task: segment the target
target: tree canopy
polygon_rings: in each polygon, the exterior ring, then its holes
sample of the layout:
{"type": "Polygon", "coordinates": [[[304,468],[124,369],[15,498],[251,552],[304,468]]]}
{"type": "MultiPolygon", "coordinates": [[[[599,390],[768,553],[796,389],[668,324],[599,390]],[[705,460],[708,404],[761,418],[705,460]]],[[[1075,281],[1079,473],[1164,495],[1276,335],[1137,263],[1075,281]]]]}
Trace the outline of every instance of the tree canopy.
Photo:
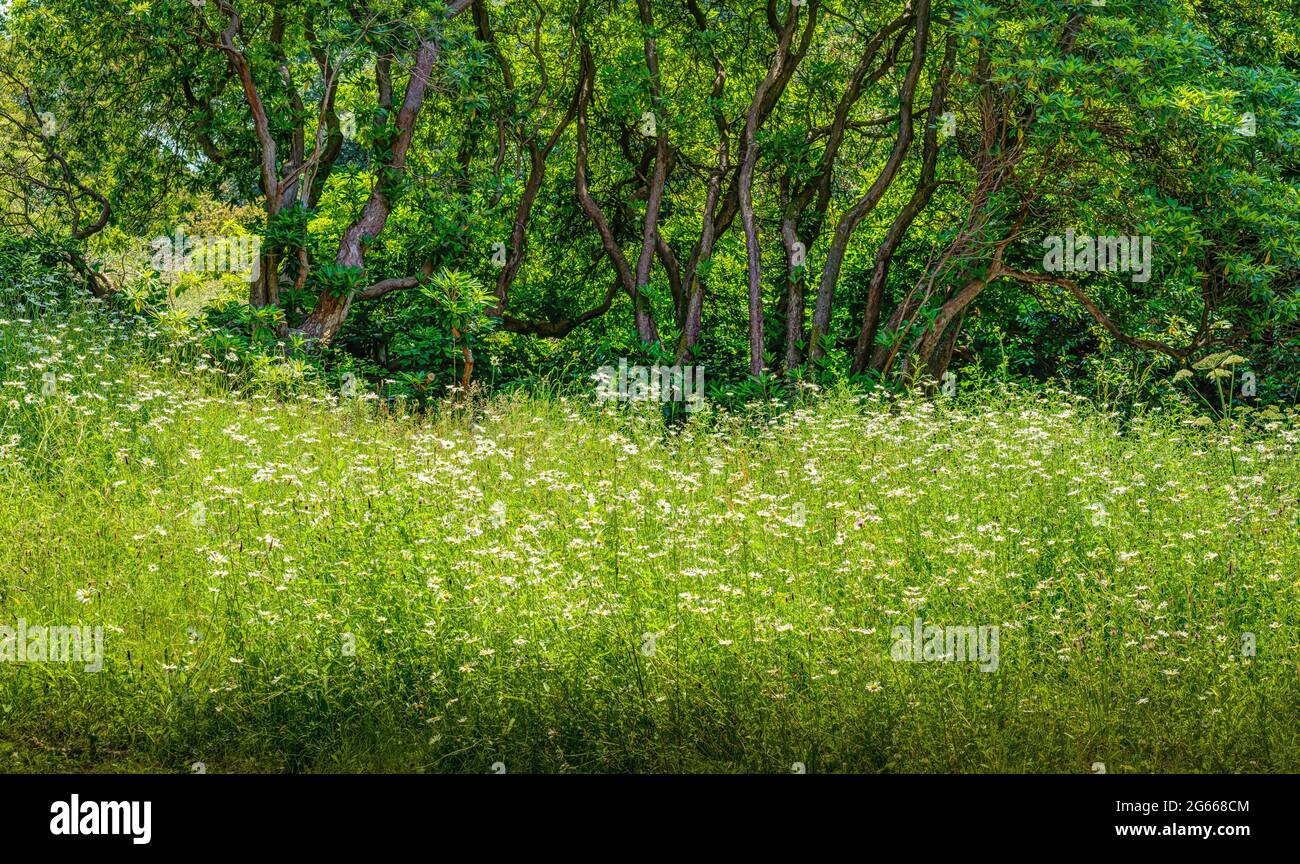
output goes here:
{"type": "Polygon", "coordinates": [[[611,356],[643,356],[708,366],[716,378],[815,381],[848,377],[902,384],[939,378],[956,362],[1001,362],[1019,376],[1068,376],[1118,357],[1172,371],[1227,349],[1248,355],[1276,392],[1293,392],[1300,294],[1300,9],[1286,0],[1050,0],[863,2],[859,0],[532,0],[275,0],[11,0],[0,13],[0,178],[5,232],[43,236],[96,295],[114,295],[130,280],[105,268],[112,251],[207,217],[261,239],[257,275],[224,314],[290,351],[342,347],[377,373],[471,385],[482,378],[485,352],[497,383],[611,356]],[[1053,238],[1066,260],[1050,267],[1053,238]]]}

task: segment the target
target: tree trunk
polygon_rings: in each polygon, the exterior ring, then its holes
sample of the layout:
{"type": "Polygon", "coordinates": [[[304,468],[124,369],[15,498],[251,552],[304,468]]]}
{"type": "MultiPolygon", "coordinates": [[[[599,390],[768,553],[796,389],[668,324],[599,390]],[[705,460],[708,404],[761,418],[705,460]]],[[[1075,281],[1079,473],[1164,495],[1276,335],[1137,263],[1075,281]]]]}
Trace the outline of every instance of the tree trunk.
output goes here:
{"type": "MultiPolygon", "coordinates": [[[[337,265],[364,270],[365,243],[381,234],[390,214],[389,186],[405,171],[406,156],[431,78],[439,50],[432,38],[420,42],[402,104],[396,118],[398,133],[392,147],[392,156],[384,165],[361,215],[344,234],[336,259],[337,265]]],[[[340,298],[324,290],[312,311],[299,328],[309,338],[327,342],[336,336],[346,319],[352,297],[340,298]]]]}
{"type": "Polygon", "coordinates": [[[789,275],[787,282],[785,337],[785,354],[784,365],[788,373],[803,363],[803,355],[799,343],[804,339],[804,320],[805,308],[804,295],[805,281],[803,277],[795,275],[795,270],[807,264],[803,260],[796,266],[795,257],[799,242],[793,219],[784,219],[782,223],[782,237],[786,252],[789,275]]]}
{"type": "Polygon", "coordinates": [[[830,326],[834,290],[838,281],[847,246],[856,227],[875,207],[893,182],[913,139],[913,96],[924,62],[928,40],[930,19],[930,0],[916,0],[916,21],[911,61],[899,93],[899,131],[893,147],[879,175],[858,203],[844,215],[837,224],[818,287],[809,342],[809,357],[815,361],[826,354],[822,342],[830,326]]]}
{"type": "Polygon", "coordinates": [[[926,207],[939,184],[935,180],[938,151],[938,129],[941,109],[945,106],[947,87],[955,65],[956,35],[949,35],[946,41],[943,67],[933,86],[931,98],[927,111],[927,126],[923,138],[923,161],[915,190],[907,203],[894,219],[878,251],[874,261],[860,330],[855,346],[851,370],[853,374],[862,374],[868,367],[875,345],[884,293],[893,256],[919,213],[926,207]]]}
{"type": "Polygon", "coordinates": [[[919,336],[904,363],[904,380],[911,384],[917,378],[920,369],[929,368],[950,326],[970,305],[997,275],[997,266],[995,263],[986,276],[972,279],[953,297],[942,305],[932,325],[919,336]]]}
{"type": "Polygon", "coordinates": [[[763,372],[764,336],[760,251],[752,194],[752,184],[758,153],[756,137],[763,105],[769,91],[780,76],[785,65],[798,17],[798,6],[791,6],[787,23],[781,31],[776,53],[771,66],[753,96],[742,135],[741,160],[738,179],[740,213],[746,243],[750,361],[750,375],[757,377],[763,372]]]}

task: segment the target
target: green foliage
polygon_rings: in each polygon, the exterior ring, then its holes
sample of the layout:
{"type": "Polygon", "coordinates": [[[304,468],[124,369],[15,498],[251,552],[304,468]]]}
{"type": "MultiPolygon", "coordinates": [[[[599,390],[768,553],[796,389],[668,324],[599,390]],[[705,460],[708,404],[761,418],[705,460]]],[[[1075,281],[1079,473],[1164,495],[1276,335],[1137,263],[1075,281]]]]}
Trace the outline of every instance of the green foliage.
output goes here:
{"type": "Polygon", "coordinates": [[[440,323],[447,328],[456,330],[463,334],[476,334],[489,332],[493,325],[493,320],[486,315],[486,310],[494,304],[494,297],[474,276],[459,271],[443,269],[433,276],[430,284],[420,289],[421,293],[434,301],[439,312],[440,323]]]}
{"type": "Polygon", "coordinates": [[[285,255],[293,253],[308,246],[309,224],[316,214],[312,209],[304,207],[293,207],[279,212],[269,219],[262,240],[262,246],[265,250],[285,255]]]}
{"type": "Polygon", "coordinates": [[[328,263],[319,263],[312,269],[309,280],[313,288],[324,294],[340,299],[344,299],[356,293],[367,283],[364,271],[359,267],[328,263]]]}
{"type": "Polygon", "coordinates": [[[42,308],[53,298],[65,297],[71,289],[66,272],[60,265],[62,254],[61,244],[47,237],[11,235],[0,230],[0,290],[8,308],[25,310],[42,308]]]}
{"type": "MultiPolygon", "coordinates": [[[[754,197],[763,265],[764,351],[788,382],[832,386],[846,378],[879,243],[919,178],[924,129],[941,123],[926,107],[948,36],[957,46],[947,105],[955,131],[940,136],[934,197],[904,238],[891,264],[875,340],[899,361],[859,379],[888,385],[960,281],[989,271],[988,248],[1014,230],[1004,264],[1041,273],[1039,240],[1064,229],[1150,235],[1158,252],[1154,279],[1137,286],[1112,273],[1079,276],[1085,291],[1128,335],[1186,345],[1210,328],[1198,351],[1231,350],[1257,358],[1260,383],[1295,397],[1300,331],[1300,200],[1296,193],[1300,134],[1295,11],[1277,0],[1183,4],[1111,0],[1106,4],[959,0],[936,5],[915,102],[918,126],[896,180],[852,237],[835,291],[826,355],[802,369],[785,369],[784,251],[775,233],[798,191],[816,180],[845,90],[855,75],[868,82],[851,106],[830,182],[796,222],[808,255],[791,276],[806,281],[809,314],[836,223],[877,179],[898,130],[898,94],[911,40],[907,28],[884,42],[891,63],[861,65],[863,46],[894,18],[888,8],[824,3],[797,67],[759,128],[754,197]],[[921,312],[900,324],[889,315],[917,285],[925,285],[921,312]],[[985,201],[979,172],[1001,159],[1010,167],[985,201]],[[989,137],[980,125],[1001,112],[1009,126],[989,137]],[[949,255],[969,223],[970,246],[949,255]],[[1015,220],[1023,201],[1033,202],[1029,220],[1015,220]]],[[[457,346],[436,329],[468,316],[441,307],[438,295],[404,290],[367,302],[356,293],[376,280],[447,270],[493,285],[500,277],[490,249],[510,239],[539,146],[544,171],[526,230],[523,259],[500,312],[521,321],[562,322],[600,305],[612,272],[599,237],[575,200],[575,64],[581,44],[596,65],[587,122],[589,186],[630,266],[639,257],[655,140],[641,129],[647,111],[669,143],[670,162],[657,229],[681,267],[692,260],[718,146],[716,111],[729,129],[722,200],[733,187],[742,127],[774,48],[765,15],[703,5],[701,21],[673,7],[653,8],[654,25],[645,27],[634,4],[545,3],[535,8],[452,15],[423,3],[397,2],[367,21],[337,3],[239,4],[244,44],[285,175],[302,147],[314,194],[242,222],[281,260],[281,304],[293,328],[321,296],[354,299],[337,342],[382,375],[442,377],[457,346]],[[414,129],[400,128],[407,70],[425,36],[440,46],[432,82],[414,129]],[[389,215],[364,242],[364,268],[337,267],[339,242],[377,192],[389,215]],[[379,58],[394,58],[391,100],[379,98],[379,58]],[[333,98],[326,104],[320,56],[331,58],[333,98]],[[657,45],[657,78],[646,55],[647,37],[657,45]],[[411,148],[393,161],[403,133],[413,133],[411,148]],[[311,272],[298,290],[301,249],[311,272]]],[[[16,121],[50,111],[67,174],[52,160],[30,175],[41,139],[0,121],[14,196],[47,236],[67,236],[93,214],[82,192],[72,220],[60,189],[75,177],[111,201],[111,243],[187,220],[195,207],[262,208],[261,141],[225,53],[193,38],[193,27],[222,28],[220,8],[153,3],[124,16],[101,14],[78,0],[36,0],[15,5],[0,35],[11,78],[0,84],[0,106],[16,121]]],[[[953,361],[1039,381],[1063,379],[1079,389],[1126,368],[1145,383],[1127,394],[1147,398],[1154,359],[1109,338],[1074,299],[1000,278],[964,314],[953,361]]],[[[523,346],[524,335],[465,330],[490,357],[491,386],[587,377],[589,358],[645,355],[632,330],[632,306],[621,291],[607,312],[579,326],[558,345],[523,346]]],[[[734,215],[695,274],[707,297],[697,356],[717,383],[743,381],[748,367],[745,247],[734,215]]],[[[641,292],[665,345],[679,344],[684,312],[659,255],[641,292]]]]}

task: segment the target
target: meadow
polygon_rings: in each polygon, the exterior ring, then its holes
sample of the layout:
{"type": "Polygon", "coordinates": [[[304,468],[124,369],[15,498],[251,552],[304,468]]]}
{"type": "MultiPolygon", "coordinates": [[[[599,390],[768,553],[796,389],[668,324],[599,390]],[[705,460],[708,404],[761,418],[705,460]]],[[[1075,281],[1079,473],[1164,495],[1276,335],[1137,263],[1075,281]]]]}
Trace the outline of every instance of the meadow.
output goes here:
{"type": "MultiPolygon", "coordinates": [[[[447,404],[423,415],[372,397],[342,398],[326,385],[280,396],[238,388],[218,362],[158,322],[110,316],[91,303],[52,300],[0,307],[0,624],[103,626],[103,670],[68,663],[0,662],[0,771],[297,772],[1294,772],[1300,770],[1300,416],[1291,408],[1209,421],[1157,410],[1117,417],[1060,391],[996,388],[951,399],[824,392],[800,406],[733,414],[710,407],[666,426],[658,406],[605,404],[579,395],[506,395],[447,404]],[[968,662],[895,661],[893,629],[915,621],[1000,629],[996,670],[968,662]]],[[[298,375],[289,360],[266,374],[298,375]]]]}

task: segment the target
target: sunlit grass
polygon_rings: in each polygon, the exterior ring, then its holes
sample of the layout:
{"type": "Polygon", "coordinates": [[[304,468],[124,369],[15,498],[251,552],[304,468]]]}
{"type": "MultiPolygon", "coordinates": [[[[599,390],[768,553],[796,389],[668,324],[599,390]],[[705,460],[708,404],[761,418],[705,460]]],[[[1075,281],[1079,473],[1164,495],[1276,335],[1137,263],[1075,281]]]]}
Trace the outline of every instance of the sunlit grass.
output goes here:
{"type": "Polygon", "coordinates": [[[1273,414],[1239,426],[1195,426],[1157,414],[1121,426],[1061,394],[987,394],[975,402],[874,402],[841,394],[764,422],[703,413],[666,431],[657,408],[623,410],[579,400],[506,398],[417,420],[327,393],[284,401],[232,394],[220,375],[170,352],[129,349],[97,313],[63,311],[26,320],[0,309],[0,622],[103,625],[105,668],[94,675],[73,664],[0,664],[0,767],[9,770],[300,770],[565,771],[913,771],[1128,771],[1300,771],[1298,418],[1273,414]],[[891,630],[917,617],[941,625],[998,625],[1001,657],[995,673],[966,662],[893,662],[891,630]],[[56,374],[56,393],[40,395],[47,371],[56,374]]]}

